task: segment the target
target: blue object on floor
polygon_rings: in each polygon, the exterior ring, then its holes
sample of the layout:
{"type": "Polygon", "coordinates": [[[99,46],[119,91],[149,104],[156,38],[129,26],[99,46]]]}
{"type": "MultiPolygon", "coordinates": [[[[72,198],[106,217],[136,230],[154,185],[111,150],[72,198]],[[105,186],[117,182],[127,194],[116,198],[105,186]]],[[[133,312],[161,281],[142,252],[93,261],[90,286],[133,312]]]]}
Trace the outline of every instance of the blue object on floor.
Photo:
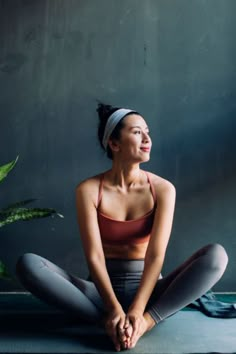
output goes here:
{"type": "Polygon", "coordinates": [[[219,318],[236,318],[236,303],[231,303],[220,301],[218,300],[212,291],[209,291],[194,302],[189,305],[188,306],[196,309],[202,312],[206,315],[210,317],[219,318]]]}

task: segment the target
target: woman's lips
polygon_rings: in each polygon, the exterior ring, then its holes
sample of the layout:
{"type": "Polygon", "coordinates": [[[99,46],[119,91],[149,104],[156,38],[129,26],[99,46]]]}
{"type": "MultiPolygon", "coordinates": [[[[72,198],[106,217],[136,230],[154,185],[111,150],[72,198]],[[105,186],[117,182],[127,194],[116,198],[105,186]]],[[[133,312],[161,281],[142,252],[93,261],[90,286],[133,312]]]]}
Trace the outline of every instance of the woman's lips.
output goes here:
{"type": "Polygon", "coordinates": [[[140,149],[145,152],[150,152],[150,148],[148,147],[141,147],[140,149]]]}

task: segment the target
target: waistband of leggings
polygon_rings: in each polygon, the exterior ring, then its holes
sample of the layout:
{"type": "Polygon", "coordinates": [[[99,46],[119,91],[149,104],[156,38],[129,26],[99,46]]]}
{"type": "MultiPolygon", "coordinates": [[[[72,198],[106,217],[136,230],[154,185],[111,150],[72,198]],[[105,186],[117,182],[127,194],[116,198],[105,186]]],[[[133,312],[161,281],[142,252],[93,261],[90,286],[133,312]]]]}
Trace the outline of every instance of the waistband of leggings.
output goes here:
{"type": "Polygon", "coordinates": [[[124,272],[142,272],[144,268],[144,259],[125,260],[123,259],[114,259],[108,258],[110,259],[106,259],[106,265],[108,272],[112,274],[124,272]]]}

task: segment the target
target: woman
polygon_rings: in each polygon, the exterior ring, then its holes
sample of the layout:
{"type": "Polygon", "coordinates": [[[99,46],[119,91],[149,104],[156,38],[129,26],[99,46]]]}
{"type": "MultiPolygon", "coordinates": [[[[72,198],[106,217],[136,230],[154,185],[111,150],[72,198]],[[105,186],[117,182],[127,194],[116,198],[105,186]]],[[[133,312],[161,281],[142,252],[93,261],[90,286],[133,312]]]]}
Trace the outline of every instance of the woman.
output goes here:
{"type": "Polygon", "coordinates": [[[152,143],[146,121],[137,111],[105,105],[100,103],[97,110],[100,119],[98,134],[101,145],[113,163],[110,170],[88,179],[78,185],[76,189],[76,200],[79,228],[90,275],[89,280],[84,280],[68,273],[44,258],[31,253],[24,254],[17,263],[17,274],[26,288],[41,299],[62,309],[71,312],[86,320],[97,322],[102,321],[117,351],[133,348],[141,336],[161,321],[175,313],[204,294],[220,279],[226,267],[228,259],[224,248],[218,244],[209,244],[196,252],[182,264],[167,276],[162,277],[161,272],[172,227],[175,203],[175,188],[171,182],[159,176],[141,169],[140,164],[149,161],[152,143]]]}

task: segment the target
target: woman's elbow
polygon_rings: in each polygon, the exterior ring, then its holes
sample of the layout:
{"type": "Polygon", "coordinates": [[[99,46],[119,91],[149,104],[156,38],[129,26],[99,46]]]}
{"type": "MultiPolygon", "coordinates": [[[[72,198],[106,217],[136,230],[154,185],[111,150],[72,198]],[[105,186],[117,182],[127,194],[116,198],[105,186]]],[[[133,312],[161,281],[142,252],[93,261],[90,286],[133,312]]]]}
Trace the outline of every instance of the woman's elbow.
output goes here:
{"type": "Polygon", "coordinates": [[[89,268],[99,267],[101,265],[105,264],[105,258],[103,253],[99,252],[90,252],[86,257],[89,268]]]}
{"type": "Polygon", "coordinates": [[[146,254],[145,261],[146,264],[152,264],[157,263],[155,264],[160,264],[162,265],[164,261],[165,255],[163,254],[158,254],[154,252],[150,252],[146,254]]]}

